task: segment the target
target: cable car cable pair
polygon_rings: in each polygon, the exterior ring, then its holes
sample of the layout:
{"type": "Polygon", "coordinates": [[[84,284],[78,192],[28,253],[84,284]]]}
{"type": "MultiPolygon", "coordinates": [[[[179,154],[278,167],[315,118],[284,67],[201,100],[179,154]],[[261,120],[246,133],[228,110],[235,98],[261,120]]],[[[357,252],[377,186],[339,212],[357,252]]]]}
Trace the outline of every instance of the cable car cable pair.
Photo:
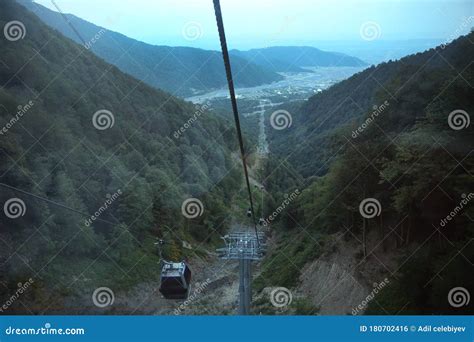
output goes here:
{"type": "MultiPolygon", "coordinates": [[[[260,244],[251,189],[246,161],[246,155],[242,135],[238,110],[234,87],[230,62],[224,28],[220,4],[220,0],[213,0],[221,47],[226,73],[232,107],[239,145],[245,179],[250,203],[250,207],[247,211],[247,216],[252,218],[256,236],[257,248],[259,248],[260,244]]],[[[161,272],[161,283],[159,291],[168,299],[186,299],[189,293],[191,277],[191,272],[188,266],[185,262],[177,263],[163,261],[163,266],[161,272]]],[[[163,244],[163,240],[159,240],[159,246],[163,244]]],[[[161,248],[160,250],[160,261],[161,259],[161,248]]]]}
{"type": "MultiPolygon", "coordinates": [[[[15,187],[4,183],[0,183],[0,186],[7,188],[11,190],[19,192],[26,195],[34,198],[62,208],[76,213],[86,217],[91,217],[91,215],[87,213],[78,210],[57,202],[51,200],[35,194],[15,187]]],[[[118,222],[113,222],[100,218],[96,217],[94,221],[99,221],[113,225],[116,225],[120,223],[118,222]]]]}
{"type": "Polygon", "coordinates": [[[258,235],[257,224],[255,218],[254,206],[246,161],[246,157],[241,130],[238,110],[234,87],[232,73],[226,39],[222,15],[220,4],[220,0],[213,0],[214,7],[221,47],[226,73],[232,107],[239,143],[240,151],[249,199],[250,205],[247,215],[252,217],[258,248],[260,244],[258,235]]]}

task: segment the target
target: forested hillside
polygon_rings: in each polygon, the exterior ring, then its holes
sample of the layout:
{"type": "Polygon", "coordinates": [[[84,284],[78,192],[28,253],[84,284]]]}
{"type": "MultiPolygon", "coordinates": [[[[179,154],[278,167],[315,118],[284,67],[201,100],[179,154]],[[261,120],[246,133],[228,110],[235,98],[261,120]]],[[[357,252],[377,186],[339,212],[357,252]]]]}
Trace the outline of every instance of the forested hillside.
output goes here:
{"type": "MultiPolygon", "coordinates": [[[[176,95],[183,96],[189,96],[227,86],[221,52],[187,47],[156,46],[144,43],[95,25],[70,14],[65,14],[66,18],[82,37],[90,50],[107,62],[116,66],[121,70],[154,87],[166,90],[176,95]]],[[[264,66],[258,65],[246,59],[234,56],[232,63],[236,86],[255,86],[276,81],[284,78],[264,66]]],[[[44,22],[64,35],[78,43],[84,44],[61,14],[50,10],[29,0],[18,1],[25,6],[39,17],[44,22]]],[[[156,32],[159,37],[160,23],[157,23],[156,32]]]]}
{"type": "Polygon", "coordinates": [[[296,287],[302,266],[325,253],[343,253],[329,242],[337,236],[358,246],[352,276],[370,287],[381,279],[362,278],[360,271],[369,263],[377,265],[391,282],[370,303],[367,314],[459,314],[473,312],[473,303],[454,310],[447,300],[448,292],[457,286],[473,291],[472,266],[474,262],[474,209],[472,205],[474,162],[473,156],[474,134],[470,118],[474,112],[473,90],[474,80],[474,33],[454,41],[448,45],[370,68],[312,97],[299,109],[292,108],[293,124],[289,129],[271,131],[271,149],[278,157],[269,162],[266,174],[268,186],[277,199],[297,188],[304,191],[287,209],[275,228],[279,227],[280,254],[269,258],[261,279],[261,288],[271,282],[296,287]],[[371,215],[362,216],[360,207],[365,199],[371,199],[373,206],[371,215]],[[380,258],[388,255],[394,265],[381,263],[380,258]],[[293,256],[291,264],[282,254],[293,256]]]}
{"type": "Polygon", "coordinates": [[[23,215],[0,216],[0,292],[4,295],[14,293],[18,284],[34,278],[33,289],[16,302],[9,312],[26,312],[22,303],[28,303],[28,312],[86,312],[70,303],[77,293],[89,293],[101,286],[110,286],[117,290],[144,280],[159,280],[158,255],[154,243],[161,237],[167,241],[165,256],[177,260],[187,256],[179,241],[184,240],[201,249],[212,245],[227,228],[230,204],[237,201],[243,178],[230,154],[237,145],[232,127],[204,107],[196,107],[132,78],[42,23],[39,18],[11,0],[6,0],[1,3],[0,27],[14,21],[20,21],[24,27],[24,39],[0,39],[0,105],[0,182],[65,205],[95,217],[90,218],[34,198],[18,191],[0,188],[1,204],[14,197],[24,202],[23,215]],[[203,204],[200,214],[187,219],[182,212],[182,204],[188,198],[196,198],[203,204]]]}
{"type": "MultiPolygon", "coordinates": [[[[398,61],[392,61],[373,66],[342,82],[336,84],[329,89],[310,98],[307,103],[299,108],[292,108],[291,112],[294,124],[290,129],[282,131],[270,131],[274,144],[274,149],[278,154],[288,156],[288,160],[305,176],[320,175],[325,173],[331,157],[340,146],[338,141],[334,140],[334,132],[346,124],[353,123],[346,135],[348,139],[352,136],[352,132],[370,116],[379,116],[383,119],[376,121],[377,125],[384,123],[385,111],[392,112],[395,106],[402,106],[403,111],[398,118],[397,130],[410,127],[423,115],[424,106],[428,105],[446,86],[445,80],[452,80],[462,72],[469,73],[472,60],[461,51],[472,51],[472,46],[467,38],[454,41],[447,49],[438,48],[405,57],[398,61]],[[309,150],[313,158],[305,158],[309,150]],[[294,145],[303,145],[295,150],[294,145]],[[439,74],[444,73],[444,80],[439,74]]],[[[364,131],[364,136],[370,135],[364,131]]]]}

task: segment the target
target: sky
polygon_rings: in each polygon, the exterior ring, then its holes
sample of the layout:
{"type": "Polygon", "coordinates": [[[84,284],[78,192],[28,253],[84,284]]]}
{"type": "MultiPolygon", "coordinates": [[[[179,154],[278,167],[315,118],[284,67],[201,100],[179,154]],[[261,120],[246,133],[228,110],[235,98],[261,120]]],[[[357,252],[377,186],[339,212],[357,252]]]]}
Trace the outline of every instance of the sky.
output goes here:
{"type": "MultiPolygon", "coordinates": [[[[474,24],[474,0],[271,0],[221,0],[222,11],[229,45],[233,48],[246,49],[277,45],[315,45],[319,42],[338,41],[363,42],[416,39],[432,39],[445,40],[467,33],[474,24]]],[[[219,49],[219,43],[212,4],[212,0],[55,0],[60,9],[66,13],[70,13],[95,24],[150,44],[178,46],[189,46],[210,49],[219,49]]],[[[34,0],[50,9],[56,10],[51,0],[34,0]]]]}

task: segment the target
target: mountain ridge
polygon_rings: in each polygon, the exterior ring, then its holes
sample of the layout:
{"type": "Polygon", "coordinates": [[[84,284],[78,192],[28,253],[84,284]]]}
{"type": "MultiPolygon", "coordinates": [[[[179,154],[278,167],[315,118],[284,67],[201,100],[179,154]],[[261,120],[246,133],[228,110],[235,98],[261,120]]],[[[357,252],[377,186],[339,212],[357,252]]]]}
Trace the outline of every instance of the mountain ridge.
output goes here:
{"type": "Polygon", "coordinates": [[[262,65],[268,65],[272,70],[280,72],[310,72],[303,67],[320,67],[365,66],[368,64],[357,57],[353,57],[343,53],[338,52],[324,51],[318,48],[310,46],[274,46],[270,47],[252,49],[244,51],[238,50],[231,50],[230,53],[241,56],[253,61],[257,64],[262,65]]]}
{"type": "MultiPolygon", "coordinates": [[[[152,45],[127,36],[123,34],[106,29],[71,14],[63,14],[74,28],[69,25],[60,14],[30,0],[16,0],[21,4],[41,18],[41,20],[67,37],[78,43],[82,44],[109,63],[113,64],[123,71],[156,88],[163,89],[175,95],[187,97],[223,88],[227,85],[224,68],[220,51],[180,46],[152,45]],[[81,39],[77,35],[76,30],[80,33],[81,39]]],[[[280,72],[312,72],[303,66],[363,66],[367,64],[359,59],[342,53],[323,51],[314,47],[284,46],[259,49],[253,49],[246,51],[234,50],[230,51],[235,83],[237,87],[249,87],[272,83],[283,79],[280,72]],[[268,56],[276,51],[281,53],[277,58],[268,56]],[[302,48],[305,54],[301,55],[302,48]]]]}
{"type": "MultiPolygon", "coordinates": [[[[294,143],[299,144],[305,139],[304,145],[311,144],[315,146],[321,143],[327,146],[331,130],[355,120],[361,121],[365,114],[371,112],[373,106],[381,106],[385,101],[394,102],[387,89],[391,89],[389,85],[395,75],[403,75],[402,69],[407,73],[403,77],[406,83],[399,91],[408,85],[414,83],[410,73],[418,71],[417,67],[427,63],[422,70],[431,69],[436,70],[439,66],[451,64],[456,66],[456,61],[461,59],[451,54],[457,44],[468,41],[467,35],[452,42],[449,47],[444,49],[440,46],[418,53],[406,56],[396,61],[383,62],[375,66],[371,66],[343,81],[336,84],[322,92],[311,97],[300,107],[292,108],[293,126],[290,130],[282,131],[280,135],[272,131],[270,137],[275,140],[276,151],[281,151],[282,155],[290,155],[289,147],[294,143]],[[294,129],[299,130],[299,134],[294,135],[294,129]],[[282,142],[288,142],[288,138],[293,143],[287,144],[282,142]],[[310,142],[305,140],[311,136],[310,142]],[[323,134],[329,134],[326,138],[323,134]]],[[[310,165],[318,165],[309,160],[298,167],[302,169],[310,165]]],[[[291,153],[292,157],[301,153],[301,150],[296,153],[291,153]]],[[[323,165],[325,161],[322,161],[317,169],[323,165]]],[[[320,170],[324,173],[325,167],[320,170]]]]}
{"type": "MultiPolygon", "coordinates": [[[[18,0],[20,4],[37,15],[45,23],[79,44],[83,44],[82,40],[77,36],[75,30],[79,32],[89,49],[106,61],[118,67],[123,71],[155,87],[183,97],[210,91],[226,86],[225,70],[220,52],[190,47],[174,47],[163,45],[151,45],[126,36],[120,33],[108,30],[71,14],[63,14],[74,28],[74,31],[60,14],[34,2],[18,0]]],[[[237,86],[254,86],[282,80],[282,76],[264,67],[255,65],[247,60],[237,57],[232,59],[235,78],[234,79],[237,86]]]]}

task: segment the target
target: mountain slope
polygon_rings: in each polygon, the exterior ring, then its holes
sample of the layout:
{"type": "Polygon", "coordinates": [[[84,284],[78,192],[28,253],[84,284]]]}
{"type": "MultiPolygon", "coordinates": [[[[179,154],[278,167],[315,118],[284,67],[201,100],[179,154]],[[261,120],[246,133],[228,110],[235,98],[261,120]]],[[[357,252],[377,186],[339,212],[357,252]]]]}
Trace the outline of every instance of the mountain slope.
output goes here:
{"type": "Polygon", "coordinates": [[[257,64],[266,66],[272,70],[280,72],[299,71],[304,71],[303,67],[329,67],[352,66],[364,66],[368,64],[355,57],[340,53],[323,51],[314,47],[302,46],[278,46],[259,49],[253,49],[246,51],[232,50],[231,53],[248,59],[257,64]]]}
{"type": "Polygon", "coordinates": [[[285,253],[277,253],[265,260],[262,275],[258,280],[260,288],[274,284],[290,287],[324,313],[352,314],[472,314],[474,307],[473,301],[455,307],[452,290],[461,288],[472,295],[474,280],[471,275],[474,270],[474,213],[472,184],[474,172],[474,131],[470,120],[474,111],[474,44],[474,32],[447,45],[368,69],[314,96],[300,108],[294,110],[292,126],[282,131],[271,130],[270,150],[276,154],[265,175],[267,189],[280,196],[275,201],[296,187],[304,189],[272,226],[279,236],[278,246],[285,253]],[[340,295],[349,293],[349,299],[341,304],[340,295]],[[285,178],[280,173],[291,170],[293,174],[285,178]],[[292,255],[291,265],[286,255],[292,255]]]}
{"type": "MultiPolygon", "coordinates": [[[[106,61],[116,66],[121,70],[150,85],[184,97],[217,89],[226,86],[225,70],[220,52],[186,47],[155,46],[135,40],[118,33],[104,29],[70,14],[65,14],[66,18],[80,34],[85,41],[90,50],[106,61]]],[[[259,66],[242,58],[235,56],[232,60],[236,86],[255,86],[281,80],[281,76],[263,66],[259,66]]],[[[50,26],[81,45],[81,40],[60,14],[28,0],[19,1],[50,26]]]]}
{"type": "Polygon", "coordinates": [[[0,70],[0,182],[64,204],[91,216],[82,215],[2,187],[0,193],[2,208],[0,220],[0,301],[5,302],[17,289],[17,285],[31,278],[35,283],[8,309],[10,313],[88,313],[117,308],[117,312],[130,312],[135,309],[126,307],[127,298],[118,295],[140,282],[158,282],[156,239],[163,238],[166,242],[164,257],[178,261],[195,253],[181,247],[181,239],[195,246],[206,246],[215,242],[226,229],[230,209],[223,203],[232,203],[242,184],[239,168],[235,167],[231,152],[237,144],[233,127],[202,107],[196,107],[145,84],[122,72],[42,23],[38,18],[12,0],[4,0],[0,6],[0,27],[17,25],[17,29],[25,33],[23,39],[3,35],[0,40],[1,57],[0,70]],[[105,285],[115,292],[117,306],[99,310],[90,299],[94,289],[105,285]],[[202,204],[200,215],[190,219],[184,216],[182,206],[187,198],[197,198],[202,204]],[[3,208],[10,198],[24,204],[23,216],[7,215],[3,208]]]}
{"type": "MultiPolygon", "coordinates": [[[[407,91],[412,91],[412,87],[421,87],[430,73],[446,72],[446,77],[455,77],[469,66],[470,60],[460,58],[458,52],[461,48],[472,49],[468,39],[464,38],[452,43],[449,49],[438,48],[405,57],[398,61],[392,61],[368,68],[344,81],[337,84],[319,94],[314,95],[300,108],[292,109],[293,123],[292,128],[282,131],[270,131],[270,137],[274,142],[273,150],[283,156],[290,156],[288,160],[293,163],[304,176],[314,175],[315,170],[319,170],[316,175],[324,174],[327,169],[327,163],[331,155],[330,150],[332,133],[343,125],[355,120],[353,129],[357,128],[367,116],[375,112],[398,105],[407,106],[400,102],[400,96],[405,95],[407,91]],[[304,158],[309,150],[314,156],[310,159],[304,158]],[[302,148],[292,150],[295,144],[302,148]]],[[[420,110],[412,115],[406,115],[400,118],[400,124],[405,127],[414,123],[422,113],[421,108],[415,107],[420,110]]],[[[439,84],[437,88],[432,88],[433,92],[443,85],[439,84]]],[[[353,133],[349,131],[347,138],[353,133]]],[[[413,102],[414,107],[417,101],[413,102]]]]}

